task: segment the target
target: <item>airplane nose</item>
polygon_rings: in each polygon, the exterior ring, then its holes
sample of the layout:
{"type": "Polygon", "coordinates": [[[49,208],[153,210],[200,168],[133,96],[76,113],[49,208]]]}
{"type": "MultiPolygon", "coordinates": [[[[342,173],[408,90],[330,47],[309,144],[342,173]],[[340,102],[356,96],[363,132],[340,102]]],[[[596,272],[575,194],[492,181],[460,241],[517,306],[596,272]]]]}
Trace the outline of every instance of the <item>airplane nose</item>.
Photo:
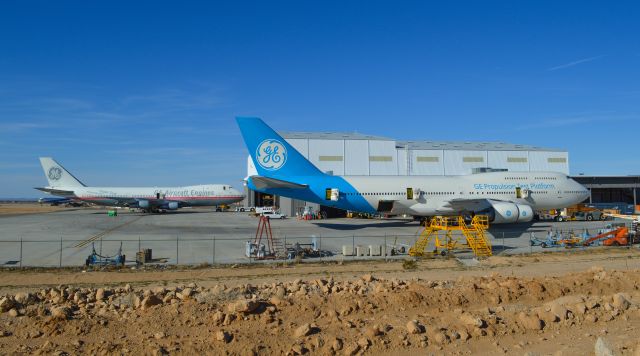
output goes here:
{"type": "Polygon", "coordinates": [[[585,200],[589,198],[590,196],[590,191],[584,188],[582,188],[586,190],[585,191],[583,195],[583,200],[585,200]]]}

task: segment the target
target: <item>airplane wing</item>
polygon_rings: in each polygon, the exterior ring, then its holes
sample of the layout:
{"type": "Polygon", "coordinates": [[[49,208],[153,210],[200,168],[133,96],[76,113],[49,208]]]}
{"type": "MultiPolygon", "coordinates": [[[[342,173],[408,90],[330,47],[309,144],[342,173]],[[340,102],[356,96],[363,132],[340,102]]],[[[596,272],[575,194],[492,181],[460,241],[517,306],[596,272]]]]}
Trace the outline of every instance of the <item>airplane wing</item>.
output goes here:
{"type": "Polygon", "coordinates": [[[256,188],[261,189],[285,188],[292,189],[304,189],[308,188],[308,185],[302,184],[271,178],[260,176],[251,176],[249,178],[256,188]]]}
{"type": "MultiPolygon", "coordinates": [[[[491,207],[493,202],[501,202],[496,200],[486,199],[453,199],[443,204],[442,208],[447,210],[476,212],[484,210],[491,207]]],[[[503,202],[507,201],[502,201],[503,202]]]]}

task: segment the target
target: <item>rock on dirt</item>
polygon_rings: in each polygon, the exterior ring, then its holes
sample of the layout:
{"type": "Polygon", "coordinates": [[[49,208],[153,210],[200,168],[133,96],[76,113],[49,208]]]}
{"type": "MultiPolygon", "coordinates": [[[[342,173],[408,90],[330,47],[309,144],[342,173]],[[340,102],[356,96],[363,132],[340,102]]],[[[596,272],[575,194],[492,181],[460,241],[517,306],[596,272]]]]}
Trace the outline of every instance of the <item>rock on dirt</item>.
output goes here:
{"type": "Polygon", "coordinates": [[[485,324],[484,320],[481,319],[481,318],[468,313],[465,313],[460,316],[460,320],[464,325],[477,327],[482,328],[485,324]]]}
{"type": "Polygon", "coordinates": [[[424,328],[423,326],[419,324],[417,320],[409,320],[406,325],[407,331],[411,334],[419,334],[424,332],[424,328]]]}
{"type": "Polygon", "coordinates": [[[145,310],[153,306],[162,304],[162,300],[158,297],[157,296],[152,294],[146,297],[141,301],[140,305],[143,310],[145,310]]]}
{"type": "Polygon", "coordinates": [[[343,347],[343,343],[342,339],[338,338],[335,338],[331,344],[331,348],[334,352],[337,351],[341,350],[343,347]]]}
{"type": "Polygon", "coordinates": [[[11,299],[7,297],[4,297],[0,299],[0,312],[6,312],[13,308],[15,304],[15,302],[11,299]]]}
{"type": "Polygon", "coordinates": [[[617,309],[622,310],[628,310],[631,304],[625,296],[621,293],[618,293],[613,296],[613,301],[612,305],[617,309]]]}
{"type": "Polygon", "coordinates": [[[611,346],[609,344],[604,338],[600,337],[596,340],[595,347],[595,355],[598,356],[612,356],[616,355],[613,350],[611,346]]]}
{"type": "Polygon", "coordinates": [[[59,320],[66,320],[71,316],[71,312],[69,308],[67,307],[55,307],[51,309],[51,315],[54,319],[59,320]]]}
{"type": "Polygon", "coordinates": [[[245,313],[245,314],[254,312],[261,304],[257,302],[252,300],[241,299],[228,305],[228,311],[232,313],[245,313]]]}
{"type": "Polygon", "coordinates": [[[311,325],[307,323],[306,323],[298,327],[294,332],[294,337],[299,338],[307,336],[311,333],[312,329],[311,325]]]}
{"type": "Polygon", "coordinates": [[[231,341],[232,337],[227,331],[222,330],[218,330],[215,334],[215,340],[219,342],[229,343],[231,341]]]}
{"type": "Polygon", "coordinates": [[[544,326],[544,324],[542,320],[536,316],[532,315],[528,315],[523,312],[521,312],[518,316],[518,320],[522,327],[523,327],[528,330],[541,330],[544,326]]]}
{"type": "Polygon", "coordinates": [[[15,301],[23,305],[27,305],[32,302],[33,298],[33,297],[30,293],[24,292],[18,292],[20,293],[16,293],[14,297],[15,301]]]}

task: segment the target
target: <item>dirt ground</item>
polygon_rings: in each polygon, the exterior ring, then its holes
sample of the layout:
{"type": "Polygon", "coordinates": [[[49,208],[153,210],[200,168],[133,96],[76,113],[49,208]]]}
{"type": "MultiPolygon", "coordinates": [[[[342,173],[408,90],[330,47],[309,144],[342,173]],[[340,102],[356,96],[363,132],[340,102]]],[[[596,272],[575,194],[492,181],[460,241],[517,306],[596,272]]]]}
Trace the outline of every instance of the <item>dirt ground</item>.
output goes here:
{"type": "Polygon", "coordinates": [[[68,270],[5,270],[0,273],[0,349],[3,354],[278,354],[419,354],[456,355],[470,354],[587,355],[595,353],[596,345],[617,354],[640,354],[637,331],[640,326],[640,252],[635,249],[595,249],[580,253],[555,253],[526,256],[492,257],[473,267],[467,267],[455,260],[422,260],[415,264],[406,261],[250,266],[202,267],[193,269],[96,271],[68,270]]]}
{"type": "Polygon", "coordinates": [[[31,214],[52,212],[61,211],[65,209],[69,209],[62,206],[50,206],[49,204],[29,203],[4,203],[0,205],[0,215],[12,215],[31,214]]]}

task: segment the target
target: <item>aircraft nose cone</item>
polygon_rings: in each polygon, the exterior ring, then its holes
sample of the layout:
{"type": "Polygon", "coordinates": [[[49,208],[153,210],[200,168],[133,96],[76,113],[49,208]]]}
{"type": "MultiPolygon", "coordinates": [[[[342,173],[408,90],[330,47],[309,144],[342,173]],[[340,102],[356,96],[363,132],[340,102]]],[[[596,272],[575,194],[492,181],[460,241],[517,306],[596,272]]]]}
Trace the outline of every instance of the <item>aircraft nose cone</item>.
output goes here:
{"type": "Polygon", "coordinates": [[[583,200],[585,200],[589,198],[590,196],[590,192],[587,190],[586,189],[583,195],[583,200]]]}

